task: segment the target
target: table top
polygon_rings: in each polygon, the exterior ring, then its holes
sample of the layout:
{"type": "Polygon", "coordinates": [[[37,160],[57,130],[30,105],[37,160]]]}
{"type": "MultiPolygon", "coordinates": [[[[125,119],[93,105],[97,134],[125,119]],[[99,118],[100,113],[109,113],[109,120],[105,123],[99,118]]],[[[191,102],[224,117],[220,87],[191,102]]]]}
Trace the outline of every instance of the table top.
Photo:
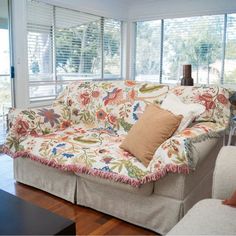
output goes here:
{"type": "Polygon", "coordinates": [[[34,235],[38,235],[42,234],[53,235],[59,234],[65,230],[71,227],[75,229],[75,223],[72,221],[63,217],[57,215],[45,209],[36,206],[2,190],[0,190],[0,235],[20,235],[18,234],[25,235],[29,234],[34,235]]]}

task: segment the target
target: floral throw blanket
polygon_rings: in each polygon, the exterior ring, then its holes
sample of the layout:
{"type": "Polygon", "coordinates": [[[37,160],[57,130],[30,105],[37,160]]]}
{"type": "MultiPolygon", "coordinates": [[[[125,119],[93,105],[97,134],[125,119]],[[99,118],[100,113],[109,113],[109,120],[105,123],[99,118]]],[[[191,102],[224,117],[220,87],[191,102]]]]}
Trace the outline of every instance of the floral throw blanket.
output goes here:
{"type": "Polygon", "coordinates": [[[129,82],[102,82],[79,83],[69,86],[59,97],[52,107],[48,108],[26,110],[20,111],[14,110],[10,113],[11,127],[5,144],[2,151],[13,157],[26,157],[44,164],[66,171],[72,171],[76,173],[84,173],[128,184],[137,187],[145,183],[157,180],[162,177],[168,172],[188,173],[191,168],[194,168],[191,152],[192,152],[192,143],[201,141],[210,137],[218,137],[220,133],[226,129],[221,123],[206,122],[198,123],[165,141],[156,151],[153,158],[148,167],[146,167],[129,153],[119,148],[122,141],[130,128],[136,121],[149,102],[161,102],[164,98],[169,89],[168,86],[129,82]]]}

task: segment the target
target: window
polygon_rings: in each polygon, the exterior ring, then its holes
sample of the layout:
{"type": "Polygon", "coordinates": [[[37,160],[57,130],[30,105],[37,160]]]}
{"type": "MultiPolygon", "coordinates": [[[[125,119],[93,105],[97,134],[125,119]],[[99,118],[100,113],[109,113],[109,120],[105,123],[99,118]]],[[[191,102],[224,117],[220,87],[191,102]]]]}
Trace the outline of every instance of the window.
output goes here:
{"type": "Polygon", "coordinates": [[[121,22],[116,20],[110,19],[76,11],[62,8],[39,2],[28,0],[27,5],[28,56],[29,84],[30,102],[54,99],[57,95],[70,81],[86,79],[112,79],[121,77],[121,22]]]}
{"type": "Polygon", "coordinates": [[[226,84],[229,84],[236,83],[236,14],[229,14],[227,18],[227,27],[226,40],[225,51],[224,70],[224,79],[226,84]]]}
{"type": "Polygon", "coordinates": [[[160,64],[161,56],[160,58],[161,50],[161,21],[160,20],[156,21],[138,22],[137,24],[136,55],[136,80],[146,80],[157,81],[159,77],[160,73],[160,64]]]}
{"type": "Polygon", "coordinates": [[[176,83],[182,76],[182,64],[192,64],[192,76],[196,83],[208,84],[221,83],[236,83],[236,63],[236,14],[228,14],[226,15],[221,15],[203,16],[183,18],[149,21],[136,23],[137,30],[136,37],[136,57],[135,80],[146,80],[157,81],[165,83],[176,83]]]}

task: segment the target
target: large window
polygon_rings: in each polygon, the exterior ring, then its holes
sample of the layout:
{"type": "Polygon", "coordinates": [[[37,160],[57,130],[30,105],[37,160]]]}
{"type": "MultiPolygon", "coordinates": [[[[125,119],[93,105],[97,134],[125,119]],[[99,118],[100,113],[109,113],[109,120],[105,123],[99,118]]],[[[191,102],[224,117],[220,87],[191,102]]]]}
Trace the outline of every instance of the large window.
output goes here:
{"type": "Polygon", "coordinates": [[[76,11],[57,7],[47,4],[29,0],[27,4],[28,55],[29,85],[30,102],[54,99],[57,95],[69,81],[89,79],[112,79],[121,77],[121,22],[116,20],[110,19],[76,11]]]}
{"type": "Polygon", "coordinates": [[[192,64],[192,76],[196,83],[208,84],[221,83],[236,83],[236,14],[221,15],[203,16],[183,18],[138,22],[136,24],[137,29],[136,38],[136,57],[135,80],[148,80],[166,83],[175,83],[180,80],[182,73],[182,64],[192,64]]]}

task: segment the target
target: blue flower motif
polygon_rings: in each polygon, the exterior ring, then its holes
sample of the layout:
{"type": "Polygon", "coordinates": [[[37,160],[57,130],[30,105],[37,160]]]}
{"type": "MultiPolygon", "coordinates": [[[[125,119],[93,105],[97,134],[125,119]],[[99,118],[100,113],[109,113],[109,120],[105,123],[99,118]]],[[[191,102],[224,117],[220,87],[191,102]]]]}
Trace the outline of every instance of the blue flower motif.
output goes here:
{"type": "Polygon", "coordinates": [[[137,111],[138,107],[139,109],[140,104],[138,103],[134,106],[133,110],[134,112],[137,111]]]}
{"type": "Polygon", "coordinates": [[[100,170],[107,172],[112,172],[112,170],[107,166],[104,167],[100,170]]]}
{"type": "Polygon", "coordinates": [[[137,121],[138,119],[138,117],[136,113],[133,113],[133,119],[137,121]]]}
{"type": "Polygon", "coordinates": [[[74,154],[63,153],[62,155],[67,158],[70,158],[74,156],[74,154]]]}
{"type": "Polygon", "coordinates": [[[56,146],[57,147],[61,147],[65,146],[65,143],[61,143],[56,146]]]}
{"type": "Polygon", "coordinates": [[[55,156],[57,154],[57,150],[58,149],[54,148],[53,147],[52,152],[55,156]]]}

